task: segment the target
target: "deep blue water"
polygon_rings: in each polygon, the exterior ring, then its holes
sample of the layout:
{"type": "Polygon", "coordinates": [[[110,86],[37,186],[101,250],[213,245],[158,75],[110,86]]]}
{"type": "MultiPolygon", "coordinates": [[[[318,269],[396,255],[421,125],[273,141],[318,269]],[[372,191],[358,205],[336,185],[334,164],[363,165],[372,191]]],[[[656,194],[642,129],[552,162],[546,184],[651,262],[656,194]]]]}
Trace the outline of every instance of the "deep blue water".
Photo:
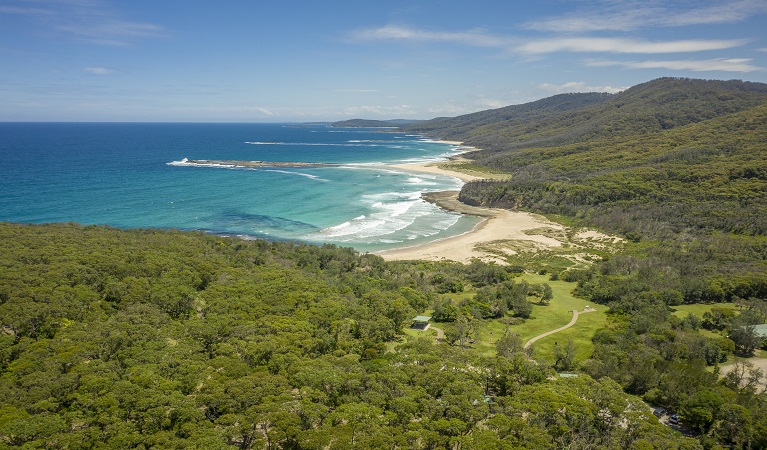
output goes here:
{"type": "Polygon", "coordinates": [[[456,146],[428,141],[418,136],[368,129],[352,129],[280,124],[0,123],[0,220],[25,223],[76,222],[87,224],[106,224],[122,228],[151,227],[204,230],[212,233],[333,243],[368,251],[412,245],[469,230],[476,220],[437,209],[419,198],[423,192],[458,189],[462,183],[454,178],[404,172],[390,168],[386,164],[438,160],[460,151],[456,146]],[[247,160],[336,163],[339,167],[234,169],[183,165],[183,159],[247,160]]]}

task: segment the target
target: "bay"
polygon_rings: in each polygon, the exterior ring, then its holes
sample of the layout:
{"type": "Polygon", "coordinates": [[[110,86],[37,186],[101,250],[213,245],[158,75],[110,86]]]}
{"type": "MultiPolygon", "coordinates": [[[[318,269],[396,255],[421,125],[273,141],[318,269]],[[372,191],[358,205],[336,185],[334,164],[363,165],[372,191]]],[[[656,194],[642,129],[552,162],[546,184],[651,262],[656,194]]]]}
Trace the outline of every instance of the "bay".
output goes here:
{"type": "Polygon", "coordinates": [[[414,245],[468,231],[476,224],[476,219],[444,211],[420,199],[424,192],[460,189],[461,181],[451,177],[403,172],[388,165],[442,160],[462,150],[457,146],[428,140],[418,136],[378,129],[334,128],[323,125],[175,123],[0,123],[0,220],[27,223],[73,222],[131,228],[154,227],[204,231],[217,234],[344,245],[363,251],[374,251],[414,245]],[[184,159],[331,163],[333,167],[230,168],[191,166],[184,159]]]}

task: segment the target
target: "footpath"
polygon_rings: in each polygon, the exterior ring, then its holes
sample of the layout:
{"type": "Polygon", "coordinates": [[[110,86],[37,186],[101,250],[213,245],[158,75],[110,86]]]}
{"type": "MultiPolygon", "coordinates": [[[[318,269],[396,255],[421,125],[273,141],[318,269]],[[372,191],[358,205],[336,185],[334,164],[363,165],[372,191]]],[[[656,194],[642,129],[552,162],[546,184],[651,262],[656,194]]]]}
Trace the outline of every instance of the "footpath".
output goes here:
{"type": "Polygon", "coordinates": [[[533,343],[543,338],[556,333],[564,330],[573,326],[577,321],[580,313],[582,314],[595,311],[595,309],[586,307],[583,311],[572,310],[573,315],[571,321],[567,325],[534,337],[525,343],[524,348],[526,349],[530,347],[533,343]]]}

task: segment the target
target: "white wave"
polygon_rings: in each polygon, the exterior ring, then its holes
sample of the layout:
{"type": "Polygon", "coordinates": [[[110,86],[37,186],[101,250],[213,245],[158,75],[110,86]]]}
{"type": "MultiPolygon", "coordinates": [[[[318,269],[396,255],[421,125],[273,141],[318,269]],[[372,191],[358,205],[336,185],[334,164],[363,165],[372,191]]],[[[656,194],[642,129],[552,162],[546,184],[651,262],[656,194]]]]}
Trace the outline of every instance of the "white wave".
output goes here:
{"type": "Polygon", "coordinates": [[[353,241],[362,238],[366,238],[383,234],[387,222],[381,218],[374,220],[370,220],[360,221],[354,224],[347,222],[321,230],[320,234],[324,240],[328,238],[341,241],[353,241]]]}
{"type": "Polygon", "coordinates": [[[166,163],[166,165],[175,166],[188,166],[192,164],[188,163],[188,158],[183,158],[182,160],[178,161],[174,161],[166,163]]]}
{"type": "MultiPolygon", "coordinates": [[[[432,181],[428,181],[422,178],[418,177],[412,177],[408,178],[407,183],[415,185],[428,186],[434,186],[440,184],[432,181]]],[[[433,177],[432,180],[434,179],[433,177]]]]}
{"type": "Polygon", "coordinates": [[[388,244],[398,244],[416,239],[428,238],[449,228],[456,223],[461,215],[442,212],[439,208],[420,199],[420,192],[388,192],[361,196],[363,201],[368,204],[372,212],[324,229],[308,238],[328,242],[359,244],[381,243],[388,244]]]}
{"type": "Polygon", "coordinates": [[[302,176],[308,178],[318,181],[326,182],[330,182],[330,180],[322,178],[316,175],[299,172],[288,171],[284,170],[272,169],[261,169],[262,171],[269,172],[273,172],[287,174],[302,176]]]}
{"type": "Polygon", "coordinates": [[[168,165],[175,166],[198,167],[228,168],[229,169],[233,168],[237,168],[237,166],[232,164],[214,163],[204,163],[205,160],[198,160],[193,163],[189,162],[188,158],[184,158],[179,161],[173,161],[165,164],[168,165]]]}
{"type": "Polygon", "coordinates": [[[344,222],[344,223],[334,226],[323,229],[322,232],[329,233],[336,232],[348,227],[351,225],[351,222],[344,222]]]}
{"type": "Polygon", "coordinates": [[[327,133],[366,133],[370,132],[369,130],[349,129],[344,130],[342,129],[337,129],[333,130],[325,130],[320,132],[327,133]]]}
{"type": "Polygon", "coordinates": [[[387,192],[375,194],[368,194],[361,196],[364,202],[377,205],[395,202],[409,201],[420,200],[422,193],[419,191],[413,191],[409,192],[387,192]]]}
{"type": "Polygon", "coordinates": [[[166,163],[166,165],[192,167],[202,167],[217,168],[241,170],[259,171],[268,172],[273,172],[301,176],[318,181],[325,182],[330,182],[330,180],[312,174],[300,172],[275,169],[266,169],[258,167],[244,167],[234,164],[212,163],[207,164],[202,161],[206,160],[198,160],[191,164],[187,158],[181,159],[183,160],[166,163]]]}
{"type": "MultiPolygon", "coordinates": [[[[403,148],[384,144],[386,143],[363,143],[365,142],[353,143],[349,142],[345,143],[341,143],[299,142],[256,142],[246,141],[245,144],[254,145],[279,145],[302,146],[311,146],[334,147],[384,147],[403,148]]],[[[379,141],[369,141],[372,142],[381,142],[379,141]]]]}

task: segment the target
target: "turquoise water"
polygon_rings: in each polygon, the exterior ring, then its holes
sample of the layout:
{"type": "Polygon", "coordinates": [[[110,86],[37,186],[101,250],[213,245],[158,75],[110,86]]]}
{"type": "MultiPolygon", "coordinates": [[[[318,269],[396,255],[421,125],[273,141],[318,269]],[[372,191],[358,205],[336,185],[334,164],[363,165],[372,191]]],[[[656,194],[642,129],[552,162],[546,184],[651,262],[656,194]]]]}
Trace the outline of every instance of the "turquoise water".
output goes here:
{"type": "Polygon", "coordinates": [[[405,172],[388,166],[392,164],[441,160],[462,150],[457,146],[430,141],[421,137],[381,130],[332,128],[320,125],[256,124],[14,123],[0,123],[0,220],[27,223],[76,222],[86,224],[106,224],[122,228],[155,227],[205,231],[218,234],[345,245],[365,252],[408,246],[468,231],[477,220],[444,211],[420,199],[423,192],[460,189],[461,182],[455,178],[405,172]],[[190,166],[183,159],[245,160],[334,163],[335,167],[269,168],[231,168],[190,166]]]}

